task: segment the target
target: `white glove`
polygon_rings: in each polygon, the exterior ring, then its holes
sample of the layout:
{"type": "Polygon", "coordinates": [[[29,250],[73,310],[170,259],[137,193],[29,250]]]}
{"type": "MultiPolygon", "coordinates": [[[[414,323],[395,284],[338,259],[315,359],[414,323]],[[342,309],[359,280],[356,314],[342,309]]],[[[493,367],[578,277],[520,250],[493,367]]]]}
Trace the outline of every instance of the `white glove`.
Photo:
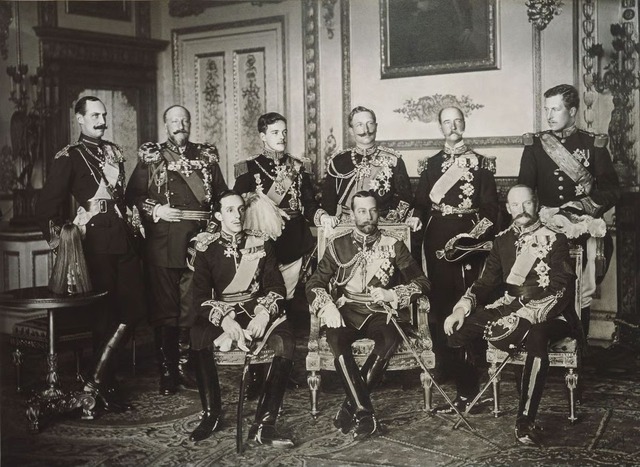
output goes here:
{"type": "Polygon", "coordinates": [[[444,326],[444,330],[446,335],[452,335],[454,331],[459,330],[465,321],[466,313],[464,308],[460,306],[456,306],[451,314],[445,319],[444,326]]]}
{"type": "Polygon", "coordinates": [[[180,209],[172,208],[168,203],[163,205],[157,205],[154,207],[153,214],[154,222],[157,222],[158,218],[168,222],[179,222],[182,217],[182,212],[180,209]]]}
{"type": "Polygon", "coordinates": [[[323,324],[330,328],[338,328],[344,326],[344,322],[341,314],[336,305],[332,303],[329,303],[323,307],[318,314],[319,319],[321,320],[321,324],[323,324]]]}
{"type": "Polygon", "coordinates": [[[260,311],[262,312],[257,312],[255,316],[249,323],[246,330],[248,331],[251,336],[257,339],[261,338],[264,334],[266,330],[267,326],[269,322],[269,314],[265,311],[260,311]]]}
{"type": "Polygon", "coordinates": [[[245,335],[242,328],[238,322],[228,315],[222,319],[221,326],[224,331],[232,340],[237,341],[238,347],[242,348],[246,348],[245,341],[245,335]]]}
{"type": "Polygon", "coordinates": [[[421,220],[417,217],[409,217],[406,221],[405,223],[410,227],[413,232],[416,232],[422,228],[422,224],[421,220]]]}
{"type": "Polygon", "coordinates": [[[337,217],[336,216],[332,216],[328,214],[323,214],[320,220],[322,226],[326,228],[335,228],[338,224],[339,222],[337,217]]]}

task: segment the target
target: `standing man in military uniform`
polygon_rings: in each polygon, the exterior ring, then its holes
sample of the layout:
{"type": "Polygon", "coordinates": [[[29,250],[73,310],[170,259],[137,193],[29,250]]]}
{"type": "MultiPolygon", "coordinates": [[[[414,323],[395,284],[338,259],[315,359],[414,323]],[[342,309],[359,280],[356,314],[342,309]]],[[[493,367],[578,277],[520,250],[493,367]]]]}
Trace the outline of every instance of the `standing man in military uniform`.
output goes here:
{"type": "MultiPolygon", "coordinates": [[[[221,397],[218,376],[212,348],[214,344],[221,350],[229,350],[234,342],[240,348],[247,349],[252,339],[260,339],[270,330],[267,343],[275,353],[259,398],[254,422],[248,436],[260,444],[268,444],[280,447],[292,447],[292,441],[278,433],[275,426],[293,364],[295,340],[288,322],[282,317],[285,288],[273,244],[260,236],[255,236],[244,232],[245,202],[239,194],[230,190],[222,193],[214,209],[214,215],[221,224],[221,232],[203,234],[197,244],[193,285],[193,307],[196,312],[196,321],[191,331],[193,349],[196,354],[196,375],[203,408],[203,419],[191,435],[191,440],[198,441],[209,437],[218,425],[221,408],[221,397]]],[[[247,200],[248,209],[258,196],[252,193],[247,200]]]]}
{"type": "Polygon", "coordinates": [[[261,154],[255,155],[235,165],[236,180],[234,190],[242,194],[260,189],[277,206],[286,214],[284,228],[281,235],[275,242],[276,254],[286,286],[287,314],[292,319],[290,301],[293,297],[303,265],[303,257],[312,251],[315,245],[315,240],[310,231],[310,223],[320,224],[319,204],[316,199],[310,176],[311,170],[311,161],[307,158],[286,153],[287,133],[287,122],[284,116],[273,112],[262,115],[258,120],[258,129],[264,148],[261,154]]]}
{"type": "Polygon", "coordinates": [[[124,202],[124,157],[118,145],[101,139],[107,127],[106,120],[107,111],[103,103],[95,96],[87,96],[78,100],[74,110],[81,132],[78,142],[62,149],[55,157],[36,207],[37,214],[44,234],[51,247],[55,250],[59,242],[59,236],[64,220],[60,213],[72,194],[79,206],[74,223],[80,227],[84,237],[83,246],[91,282],[95,290],[108,292],[106,308],[93,316],[95,348],[100,349],[96,366],[85,384],[85,391],[93,393],[106,410],[123,411],[131,407],[118,398],[114,370],[118,350],[124,347],[135,325],[145,313],[145,306],[139,258],[133,246],[133,238],[126,223],[126,206],[124,202]]]}
{"type": "Polygon", "coordinates": [[[381,220],[392,222],[407,222],[414,231],[419,230],[421,226],[419,219],[411,216],[409,210],[412,197],[410,182],[402,156],[399,152],[376,144],[377,124],[375,113],[366,107],[357,106],[349,113],[349,130],[356,143],[356,147],[336,152],[327,162],[327,171],[322,190],[322,210],[318,212],[318,220],[324,225],[334,227],[339,222],[351,222],[350,215],[351,199],[355,193],[364,190],[369,190],[376,199],[378,203],[381,220]]]}
{"type": "Polygon", "coordinates": [[[187,264],[187,251],[190,240],[205,228],[211,216],[211,200],[227,188],[218,164],[219,158],[217,150],[214,145],[189,142],[191,120],[189,110],[175,104],[166,110],[163,117],[167,134],[167,141],[163,143],[144,143],[139,150],[139,161],[127,188],[127,201],[139,208],[146,238],[144,242],[146,275],[149,282],[151,306],[150,322],[155,331],[156,350],[160,369],[160,393],[166,395],[175,394],[179,386],[189,389],[195,389],[195,383],[186,370],[189,352],[189,331],[193,321],[190,311],[192,271],[187,264]]]}
{"type": "MultiPolygon", "coordinates": [[[[426,226],[422,248],[423,269],[433,284],[433,291],[430,297],[432,309],[434,348],[437,358],[436,377],[446,378],[446,370],[450,367],[451,359],[465,358],[461,355],[454,355],[446,345],[443,324],[448,312],[479,275],[486,255],[479,254],[493,237],[498,214],[498,199],[494,177],[495,169],[495,158],[478,154],[466,145],[463,139],[466,123],[462,112],[457,106],[441,109],[439,116],[440,127],[445,139],[443,150],[423,161],[419,181],[414,200],[414,208],[426,226]],[[467,246],[466,250],[458,249],[457,245],[462,242],[467,246]]],[[[447,405],[442,409],[449,410],[447,405]]]]}
{"type": "MultiPolygon", "coordinates": [[[[457,303],[443,325],[451,347],[464,347],[472,358],[459,362],[455,367],[457,396],[454,402],[462,412],[479,391],[479,377],[476,363],[484,359],[484,352],[477,352],[487,323],[501,320],[501,327],[511,328],[514,323],[513,337],[506,333],[499,335],[505,339],[526,336],[526,348],[527,354],[520,387],[520,402],[516,419],[515,436],[519,443],[529,445],[539,444],[535,421],[549,366],[548,344],[568,336],[576,336],[579,331],[578,319],[573,306],[575,294],[575,276],[569,252],[569,244],[566,237],[543,226],[538,217],[538,204],[532,189],[524,185],[516,185],[508,193],[507,210],[514,220],[510,227],[497,235],[481,275],[457,303]],[[504,295],[494,302],[495,294],[503,291],[504,295]]],[[[510,342],[517,347],[522,339],[510,342]]],[[[488,333],[488,340],[499,336],[488,333]]]]}
{"type": "Polygon", "coordinates": [[[378,427],[370,397],[371,390],[379,383],[400,340],[393,323],[388,322],[386,311],[390,308],[398,311],[400,320],[408,320],[409,305],[417,301],[420,296],[429,292],[430,284],[402,240],[377,229],[379,216],[376,196],[367,191],[360,191],[352,196],[351,208],[356,227],[329,240],[326,252],[306,286],[307,297],[311,310],[327,328],[327,341],[334,355],[335,367],[341,378],[347,398],[334,417],[334,425],[346,434],[353,430],[354,439],[360,440],[376,432],[378,427]],[[357,340],[365,337],[375,341],[375,347],[360,370],[352,353],[351,344],[357,340]],[[336,295],[330,295],[330,283],[336,295]]]}
{"type": "MultiPolygon", "coordinates": [[[[616,204],[620,194],[619,183],[607,146],[608,137],[587,132],[576,128],[576,118],[580,102],[577,89],[570,85],[562,84],[549,89],[544,93],[546,116],[550,129],[544,132],[524,135],[525,148],[522,156],[518,181],[536,190],[541,206],[549,208],[558,208],[562,213],[583,215],[599,218],[616,204]]],[[[613,243],[610,234],[601,232],[601,236],[596,237],[585,234],[574,240],[586,250],[586,259],[583,273],[581,317],[586,337],[589,328],[591,300],[597,285],[604,277],[613,249],[613,243]]]]}

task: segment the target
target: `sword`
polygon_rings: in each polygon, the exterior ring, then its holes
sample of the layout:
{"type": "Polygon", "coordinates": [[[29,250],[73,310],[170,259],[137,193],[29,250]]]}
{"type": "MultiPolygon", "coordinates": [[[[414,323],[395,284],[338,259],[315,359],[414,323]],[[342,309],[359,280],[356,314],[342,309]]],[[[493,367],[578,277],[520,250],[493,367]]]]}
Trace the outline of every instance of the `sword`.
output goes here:
{"type": "Polygon", "coordinates": [[[445,400],[452,408],[459,417],[459,421],[463,422],[472,432],[477,432],[468,422],[463,415],[436,381],[435,381],[430,372],[409,340],[403,329],[401,328],[396,319],[397,311],[393,310],[390,306],[383,302],[377,302],[384,308],[387,315],[387,323],[392,322],[401,337],[422,369],[430,378],[433,384],[441,394],[445,400]]]}
{"type": "Polygon", "coordinates": [[[282,315],[271,324],[260,341],[253,341],[249,348],[249,351],[245,353],[245,357],[240,384],[238,405],[237,410],[236,435],[236,449],[238,454],[242,455],[243,451],[242,417],[244,401],[247,383],[247,378],[250,364],[252,359],[258,356],[266,344],[269,337],[277,326],[286,320],[286,315],[282,315]]]}

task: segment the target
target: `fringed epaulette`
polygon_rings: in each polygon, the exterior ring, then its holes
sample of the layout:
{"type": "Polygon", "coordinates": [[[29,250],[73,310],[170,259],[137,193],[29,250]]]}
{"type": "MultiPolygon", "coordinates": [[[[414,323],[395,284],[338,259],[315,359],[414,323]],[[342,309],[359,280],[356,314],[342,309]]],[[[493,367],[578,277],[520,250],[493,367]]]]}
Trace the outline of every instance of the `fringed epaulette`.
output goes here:
{"type": "Polygon", "coordinates": [[[529,146],[533,145],[534,138],[534,134],[532,133],[526,133],[522,135],[523,143],[525,146],[529,146]]]}
{"type": "Polygon", "coordinates": [[[161,144],[153,142],[148,142],[143,144],[142,144],[138,150],[138,156],[140,161],[146,164],[151,164],[159,162],[162,158],[161,153],[162,148],[161,144]]]}
{"type": "Polygon", "coordinates": [[[214,144],[206,143],[196,143],[195,145],[200,155],[206,157],[209,163],[219,163],[219,154],[217,148],[214,144]]]}
{"type": "Polygon", "coordinates": [[[378,146],[378,149],[381,151],[385,152],[394,156],[400,159],[402,159],[402,154],[394,149],[383,146],[378,146]]]}
{"type": "Polygon", "coordinates": [[[405,235],[403,232],[381,228],[380,229],[382,235],[396,239],[397,241],[404,242],[406,241],[405,235]]]}
{"type": "Polygon", "coordinates": [[[105,144],[113,146],[114,148],[122,154],[123,152],[123,151],[122,147],[115,143],[107,140],[102,140],[105,144]]]}
{"type": "Polygon", "coordinates": [[[308,173],[312,173],[313,168],[313,164],[310,158],[304,156],[300,156],[294,155],[287,153],[287,156],[291,158],[296,161],[301,162],[303,166],[305,171],[308,173]]]}
{"type": "Polygon", "coordinates": [[[609,138],[608,135],[604,134],[596,134],[595,137],[594,142],[594,146],[597,147],[602,148],[607,146],[609,138]]]}
{"type": "Polygon", "coordinates": [[[429,160],[431,156],[427,156],[422,159],[418,161],[418,164],[417,171],[419,177],[427,168],[429,160]]]}
{"type": "Polygon", "coordinates": [[[335,250],[335,241],[343,237],[351,234],[353,230],[349,229],[341,232],[338,232],[327,239],[327,250],[331,255],[338,265],[342,264],[339,262],[337,253],[335,250]]]}
{"type": "Polygon", "coordinates": [[[328,170],[328,168],[330,164],[333,160],[334,158],[343,153],[351,150],[345,150],[341,148],[334,150],[332,154],[326,159],[325,166],[325,174],[328,170]]]}
{"type": "Polygon", "coordinates": [[[195,246],[196,250],[202,252],[206,251],[210,245],[214,242],[221,236],[219,232],[214,233],[204,232],[199,234],[195,246]]]}
{"type": "Polygon", "coordinates": [[[248,162],[253,160],[259,157],[260,155],[261,154],[256,154],[254,155],[249,157],[243,161],[238,162],[234,164],[234,174],[235,178],[236,178],[249,172],[248,163],[248,162]]]}
{"type": "Polygon", "coordinates": [[[494,174],[495,176],[496,170],[496,158],[495,156],[491,156],[481,155],[481,162],[480,167],[488,170],[494,174]]]}
{"type": "Polygon", "coordinates": [[[81,145],[79,144],[81,143],[74,143],[66,146],[62,149],[56,153],[54,159],[57,159],[61,157],[68,157],[69,155],[69,151],[74,148],[81,145]]]}

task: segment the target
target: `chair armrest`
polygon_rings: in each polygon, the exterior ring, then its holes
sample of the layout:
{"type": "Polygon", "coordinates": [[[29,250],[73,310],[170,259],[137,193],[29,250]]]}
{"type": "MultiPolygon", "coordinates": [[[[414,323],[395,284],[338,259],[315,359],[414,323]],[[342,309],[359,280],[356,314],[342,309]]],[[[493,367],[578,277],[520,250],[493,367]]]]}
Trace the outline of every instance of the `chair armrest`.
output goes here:
{"type": "Polygon", "coordinates": [[[320,319],[314,314],[310,312],[310,328],[308,344],[308,350],[311,352],[316,352],[319,350],[320,328],[320,319]]]}
{"type": "Polygon", "coordinates": [[[430,333],[428,323],[428,314],[430,311],[430,302],[426,296],[422,296],[418,299],[417,306],[417,326],[419,334],[425,336],[429,336],[430,338],[430,333]]]}

